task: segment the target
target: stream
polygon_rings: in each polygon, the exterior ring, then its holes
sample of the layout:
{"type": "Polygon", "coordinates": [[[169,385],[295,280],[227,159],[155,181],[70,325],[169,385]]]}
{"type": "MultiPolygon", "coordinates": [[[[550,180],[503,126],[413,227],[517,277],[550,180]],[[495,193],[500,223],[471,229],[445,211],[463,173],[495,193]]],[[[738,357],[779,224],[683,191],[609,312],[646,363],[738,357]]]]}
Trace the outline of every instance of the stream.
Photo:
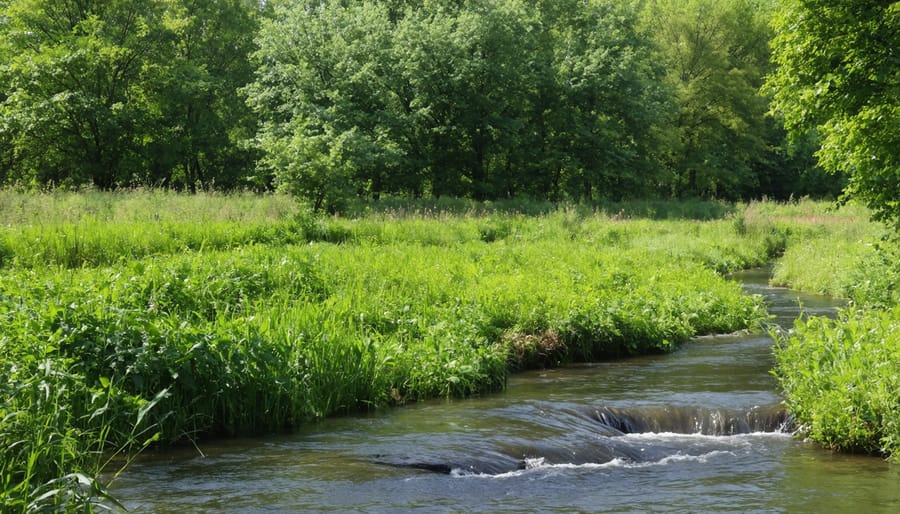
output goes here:
{"type": "MultiPolygon", "coordinates": [[[[791,419],[785,415],[773,376],[772,340],[763,334],[700,337],[670,354],[515,374],[503,393],[475,399],[425,402],[365,415],[328,419],[290,435],[209,442],[196,449],[167,450],[145,454],[112,484],[112,493],[132,512],[792,512],[900,512],[900,468],[875,457],[834,454],[790,435],[791,419]]],[[[800,313],[831,315],[840,302],[768,286],[766,270],[735,274],[749,293],[764,295],[775,323],[789,328],[800,313]]]]}

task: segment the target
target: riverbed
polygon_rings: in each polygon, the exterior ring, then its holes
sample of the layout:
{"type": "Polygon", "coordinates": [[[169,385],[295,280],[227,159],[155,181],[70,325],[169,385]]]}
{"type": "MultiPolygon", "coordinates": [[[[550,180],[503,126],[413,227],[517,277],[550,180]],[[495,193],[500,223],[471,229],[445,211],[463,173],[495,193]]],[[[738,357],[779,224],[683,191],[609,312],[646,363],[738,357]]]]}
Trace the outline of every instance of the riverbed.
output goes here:
{"type": "MultiPolygon", "coordinates": [[[[112,484],[112,493],[132,512],[794,512],[900,512],[900,467],[873,457],[834,454],[792,436],[791,419],[785,415],[773,376],[772,340],[763,333],[700,337],[670,354],[515,374],[504,393],[466,400],[432,401],[357,416],[329,419],[289,435],[202,443],[196,448],[146,453],[112,484]]],[[[801,311],[811,315],[830,315],[841,302],[768,286],[766,270],[737,274],[749,293],[765,296],[775,324],[788,328],[801,311]]]]}

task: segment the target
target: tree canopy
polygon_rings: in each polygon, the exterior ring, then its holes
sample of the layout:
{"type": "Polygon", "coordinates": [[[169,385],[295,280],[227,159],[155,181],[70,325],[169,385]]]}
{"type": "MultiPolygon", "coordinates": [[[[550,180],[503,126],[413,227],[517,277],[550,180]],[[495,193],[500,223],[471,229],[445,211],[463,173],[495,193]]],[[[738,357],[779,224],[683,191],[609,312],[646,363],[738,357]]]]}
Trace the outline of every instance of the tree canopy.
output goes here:
{"type": "Polygon", "coordinates": [[[878,218],[900,225],[900,111],[900,3],[889,1],[855,0],[785,0],[781,1],[773,22],[776,34],[773,40],[774,58],[777,68],[768,78],[768,87],[774,92],[773,111],[783,118],[787,126],[797,138],[813,132],[822,141],[817,155],[822,166],[833,173],[846,173],[849,177],[846,196],[859,198],[874,209],[878,218]]]}
{"type": "Polygon", "coordinates": [[[818,135],[788,140],[780,118],[767,116],[769,97],[758,89],[769,72],[770,5],[752,0],[314,0],[0,0],[0,183],[30,187],[91,185],[106,189],[143,184],[179,188],[284,188],[322,208],[339,209],[342,202],[352,197],[411,196],[461,196],[484,200],[518,196],[586,201],[654,196],[738,198],[833,192],[836,180],[823,178],[810,156],[818,135]]]}
{"type": "Polygon", "coordinates": [[[252,135],[254,126],[236,90],[252,76],[247,59],[255,32],[255,11],[259,8],[254,0],[8,0],[0,5],[0,82],[6,98],[0,96],[0,143],[4,157],[2,176],[8,182],[65,185],[91,184],[104,189],[133,184],[195,187],[195,182],[215,179],[228,185],[236,182],[229,167],[249,159],[234,147],[238,138],[252,135]]]}
{"type": "Polygon", "coordinates": [[[309,6],[296,3],[279,4],[272,19],[263,25],[256,60],[260,67],[257,80],[247,91],[262,122],[263,163],[285,184],[323,204],[343,195],[349,183],[358,193],[378,196],[385,193],[468,196],[483,199],[521,195],[567,195],[586,199],[618,196],[652,182],[654,133],[647,129],[659,119],[659,106],[664,100],[649,60],[650,44],[635,31],[635,13],[606,4],[571,1],[544,4],[507,0],[479,2],[424,2],[423,7],[398,13],[383,2],[317,2],[309,6]]]}

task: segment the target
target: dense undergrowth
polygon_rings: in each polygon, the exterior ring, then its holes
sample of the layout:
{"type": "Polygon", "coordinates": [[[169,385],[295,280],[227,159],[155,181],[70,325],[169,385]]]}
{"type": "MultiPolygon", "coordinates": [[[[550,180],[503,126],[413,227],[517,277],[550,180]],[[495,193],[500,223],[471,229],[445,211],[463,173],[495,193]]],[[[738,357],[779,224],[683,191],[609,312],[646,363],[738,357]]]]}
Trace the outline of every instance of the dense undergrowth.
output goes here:
{"type": "Polygon", "coordinates": [[[433,397],[474,395],[501,389],[510,370],[669,350],[695,335],[751,328],[765,315],[759,299],[743,295],[739,286],[722,278],[721,272],[759,265],[822,230],[819,224],[777,218],[768,203],[727,208],[715,203],[691,211],[724,213],[721,219],[690,220],[686,210],[647,203],[599,208],[570,207],[525,214],[545,207],[529,204],[497,206],[454,204],[449,208],[381,206],[354,217],[317,218],[281,197],[199,195],[193,198],[151,191],[121,195],[49,195],[46,202],[8,192],[0,210],[0,456],[0,504],[5,512],[35,510],[51,505],[74,507],[109,501],[95,477],[148,444],[177,444],[206,437],[281,431],[324,416],[433,397]]]}
{"type": "Polygon", "coordinates": [[[897,461],[900,456],[900,322],[900,307],[891,309],[866,311],[846,310],[835,320],[817,317],[797,322],[792,334],[778,336],[776,373],[785,392],[788,407],[801,424],[801,433],[831,449],[883,455],[897,461]]]}
{"type": "Polygon", "coordinates": [[[797,320],[793,331],[775,334],[777,366],[775,372],[780,381],[789,408],[801,426],[801,433],[829,448],[882,455],[900,461],[900,350],[900,246],[895,236],[881,225],[859,221],[862,212],[849,209],[830,214],[808,206],[804,211],[791,213],[781,210],[781,216],[805,221],[814,228],[788,246],[783,257],[776,263],[773,282],[794,288],[849,299],[851,304],[834,320],[817,317],[797,320]]]}

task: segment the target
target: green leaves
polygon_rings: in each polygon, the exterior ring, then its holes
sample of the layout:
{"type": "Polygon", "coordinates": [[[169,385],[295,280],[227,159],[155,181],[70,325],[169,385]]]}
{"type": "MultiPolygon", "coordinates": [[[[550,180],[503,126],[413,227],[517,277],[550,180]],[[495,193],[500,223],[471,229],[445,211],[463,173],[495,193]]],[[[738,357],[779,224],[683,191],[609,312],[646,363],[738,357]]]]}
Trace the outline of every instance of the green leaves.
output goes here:
{"type": "Polygon", "coordinates": [[[105,188],[114,186],[119,168],[131,165],[140,154],[135,139],[135,128],[144,121],[140,78],[143,64],[148,56],[146,40],[154,37],[149,30],[158,11],[159,2],[89,2],[80,9],[42,0],[13,1],[5,10],[9,20],[0,30],[12,37],[9,46],[9,95],[4,104],[4,114],[11,118],[15,133],[11,140],[16,153],[15,168],[21,178],[33,178],[42,183],[52,182],[76,185],[88,181],[105,188]]]}
{"type": "MultiPolygon", "coordinates": [[[[519,0],[461,1],[386,1],[129,0],[91,1],[12,0],[2,3],[0,31],[0,183],[32,187],[93,185],[103,189],[152,185],[188,190],[281,187],[321,210],[342,211],[350,198],[454,196],[481,200],[525,196],[551,200],[600,201],[652,196],[695,196],[737,198],[831,192],[837,187],[810,173],[809,145],[786,146],[780,124],[764,118],[766,99],[756,91],[769,67],[765,5],[747,0],[623,2],[609,0],[538,2],[519,0]]],[[[892,84],[895,58],[888,51],[873,57],[855,53],[824,81],[802,95],[811,101],[844,98],[860,106],[861,82],[892,84]]],[[[890,134],[875,134],[871,124],[842,121],[833,142],[882,140],[879,146],[863,146],[851,165],[885,177],[892,164],[883,158],[896,142],[890,134]]],[[[890,37],[890,15],[877,24],[835,37],[853,47],[890,37]]],[[[835,22],[862,16],[837,8],[835,22]]],[[[871,112],[872,119],[897,117],[891,109],[871,112]]],[[[852,187],[870,192],[878,186],[858,179],[852,187]]],[[[884,87],[869,88],[872,95],[892,94],[884,87]]]]}
{"type": "Polygon", "coordinates": [[[283,188],[311,201],[315,209],[337,210],[343,200],[353,194],[355,186],[369,181],[381,192],[387,176],[402,163],[405,151],[398,132],[406,127],[401,115],[388,107],[394,102],[391,64],[388,60],[391,32],[385,7],[368,2],[354,3],[346,7],[325,2],[309,8],[301,5],[279,6],[276,18],[264,24],[259,39],[257,81],[247,88],[250,103],[264,121],[260,135],[260,146],[266,152],[261,165],[276,175],[283,188]]]}
{"type": "Polygon", "coordinates": [[[730,220],[704,222],[623,220],[571,210],[533,218],[506,214],[449,216],[378,214],[363,219],[317,218],[288,209],[273,219],[260,213],[277,209],[276,198],[217,197],[172,195],[137,193],[130,203],[113,193],[43,195],[28,211],[23,200],[8,193],[6,238],[17,243],[40,234],[18,211],[37,213],[50,240],[21,247],[0,276],[0,508],[21,511],[32,501],[83,505],[104,496],[85,480],[149,444],[220,435],[276,432],[319,417],[436,396],[468,396],[502,389],[509,369],[605,356],[668,351],[694,334],[745,328],[762,315],[761,304],[712,270],[768,259],[766,243],[749,227],[738,237],[730,220]],[[47,250],[56,234],[78,234],[82,260],[59,261],[47,250]],[[260,225],[275,226],[278,230],[266,239],[260,225]]]}
{"type": "Polygon", "coordinates": [[[647,3],[643,13],[643,27],[657,43],[665,74],[664,84],[676,95],[674,108],[669,115],[663,159],[674,174],[671,186],[677,196],[706,196],[736,199],[759,187],[757,175],[769,165],[767,161],[773,158],[768,147],[777,136],[766,123],[767,99],[757,92],[768,67],[768,42],[770,31],[766,25],[769,13],[761,4],[742,0],[717,1],[705,0],[660,0],[647,3]]]}
{"type": "Polygon", "coordinates": [[[659,119],[660,90],[652,85],[655,71],[648,65],[649,46],[635,31],[636,12],[604,2],[568,2],[565,7],[510,0],[411,7],[401,13],[382,2],[323,2],[313,5],[280,3],[273,18],[262,26],[256,58],[259,68],[256,82],[247,88],[249,100],[264,121],[260,135],[264,167],[277,175],[284,187],[309,200],[319,209],[354,195],[378,197],[382,194],[447,195],[483,199],[522,194],[557,198],[563,195],[586,199],[631,196],[646,185],[656,139],[649,127],[659,119]]]}
{"type": "Polygon", "coordinates": [[[215,182],[233,188],[250,167],[253,151],[239,145],[255,131],[254,119],[237,92],[249,79],[251,71],[247,58],[256,28],[255,11],[261,7],[251,0],[117,0],[77,2],[49,0],[13,0],[2,7],[0,28],[2,67],[0,83],[5,91],[0,99],[4,122],[0,124],[0,156],[9,164],[1,179],[8,183],[71,186],[92,184],[104,190],[124,185],[153,184],[193,188],[199,182],[215,182]]]}
{"type": "Polygon", "coordinates": [[[900,453],[900,423],[896,392],[900,382],[897,365],[900,360],[900,337],[897,320],[900,312],[896,309],[878,312],[843,311],[837,321],[816,317],[796,323],[795,330],[788,335],[775,336],[779,343],[776,348],[777,368],[775,372],[788,399],[789,408],[810,438],[830,448],[881,454],[896,459],[900,453]]]}
{"type": "Polygon", "coordinates": [[[782,117],[795,137],[813,131],[821,135],[821,147],[817,154],[822,167],[833,173],[847,173],[851,179],[845,195],[850,198],[859,198],[875,211],[875,217],[898,226],[900,222],[900,176],[897,172],[900,155],[900,139],[892,128],[900,119],[900,86],[897,50],[900,46],[900,10],[896,3],[859,1],[813,0],[794,0],[779,3],[774,22],[773,59],[778,67],[768,78],[767,88],[774,93],[773,112],[782,117]]]}

